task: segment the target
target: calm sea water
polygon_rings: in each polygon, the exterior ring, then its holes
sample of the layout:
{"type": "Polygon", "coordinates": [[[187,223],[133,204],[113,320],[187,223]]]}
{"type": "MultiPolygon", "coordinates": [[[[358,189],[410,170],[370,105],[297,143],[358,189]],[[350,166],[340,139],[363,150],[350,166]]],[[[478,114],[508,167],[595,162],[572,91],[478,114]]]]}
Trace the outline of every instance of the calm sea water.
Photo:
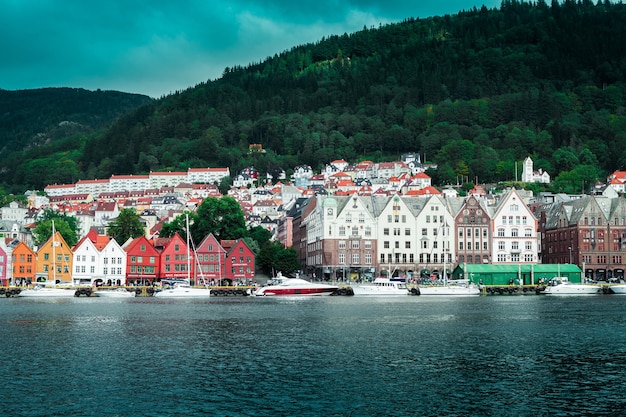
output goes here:
{"type": "Polygon", "coordinates": [[[509,416],[626,415],[626,297],[611,295],[584,297],[498,296],[463,298],[392,297],[388,298],[328,297],[295,299],[265,298],[213,298],[209,301],[160,300],[151,298],[123,299],[79,298],[64,300],[0,299],[1,346],[5,356],[0,380],[3,416],[509,416]]]}

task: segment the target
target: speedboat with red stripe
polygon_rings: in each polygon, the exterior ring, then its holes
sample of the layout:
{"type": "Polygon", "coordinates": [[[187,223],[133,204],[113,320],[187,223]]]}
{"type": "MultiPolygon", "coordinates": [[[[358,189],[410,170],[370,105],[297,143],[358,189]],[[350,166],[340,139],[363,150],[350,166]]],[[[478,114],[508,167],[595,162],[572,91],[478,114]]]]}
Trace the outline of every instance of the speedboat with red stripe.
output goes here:
{"type": "Polygon", "coordinates": [[[310,296],[329,295],[338,290],[338,286],[320,283],[312,282],[299,278],[292,278],[279,276],[269,281],[266,286],[264,286],[255,291],[253,295],[260,296],[310,296]]]}

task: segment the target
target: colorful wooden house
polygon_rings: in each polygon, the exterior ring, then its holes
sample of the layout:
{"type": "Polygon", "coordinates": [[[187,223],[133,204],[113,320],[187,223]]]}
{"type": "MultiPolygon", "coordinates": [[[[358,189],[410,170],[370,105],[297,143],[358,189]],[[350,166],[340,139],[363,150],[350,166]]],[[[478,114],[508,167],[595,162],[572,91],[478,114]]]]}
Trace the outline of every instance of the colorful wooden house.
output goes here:
{"type": "Polygon", "coordinates": [[[160,252],[160,270],[159,279],[182,279],[193,278],[194,274],[194,266],[195,260],[189,247],[177,232],[172,238],[162,238],[158,239],[160,245],[162,245],[162,249],[160,252]]]}
{"type": "Polygon", "coordinates": [[[243,281],[253,279],[255,274],[255,254],[241,238],[235,241],[222,241],[222,246],[227,250],[226,259],[226,273],[228,277],[235,281],[239,280],[243,281]]]}
{"type": "Polygon", "coordinates": [[[197,275],[198,280],[203,279],[210,283],[219,283],[222,279],[226,277],[226,250],[222,247],[213,234],[210,234],[204,238],[196,250],[197,261],[199,268],[197,275]]]}
{"type": "Polygon", "coordinates": [[[73,254],[71,248],[66,242],[60,233],[57,231],[37,250],[35,274],[36,280],[40,282],[70,283],[72,280],[72,275],[73,254]]]}
{"type": "Polygon", "coordinates": [[[152,283],[160,276],[159,259],[160,255],[157,250],[145,236],[141,236],[132,240],[124,248],[126,252],[127,261],[126,268],[126,275],[128,284],[137,284],[139,285],[152,283]]]}
{"type": "Polygon", "coordinates": [[[12,283],[15,285],[29,284],[35,281],[36,259],[36,254],[30,247],[23,242],[19,242],[13,249],[11,254],[12,272],[12,283]]]}

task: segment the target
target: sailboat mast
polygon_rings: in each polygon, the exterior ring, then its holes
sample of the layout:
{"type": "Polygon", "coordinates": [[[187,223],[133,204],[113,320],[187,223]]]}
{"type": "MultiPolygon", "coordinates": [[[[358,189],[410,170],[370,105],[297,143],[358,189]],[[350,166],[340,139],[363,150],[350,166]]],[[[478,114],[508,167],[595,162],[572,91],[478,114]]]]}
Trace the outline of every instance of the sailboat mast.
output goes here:
{"type": "Polygon", "coordinates": [[[190,278],[190,267],[191,263],[190,258],[190,246],[189,225],[189,217],[187,212],[186,215],[186,235],[187,255],[187,278],[189,282],[190,283],[191,283],[190,278]]]}
{"type": "Polygon", "coordinates": [[[56,285],[56,248],[55,229],[54,220],[52,220],[52,256],[53,280],[54,285],[56,285]]]}

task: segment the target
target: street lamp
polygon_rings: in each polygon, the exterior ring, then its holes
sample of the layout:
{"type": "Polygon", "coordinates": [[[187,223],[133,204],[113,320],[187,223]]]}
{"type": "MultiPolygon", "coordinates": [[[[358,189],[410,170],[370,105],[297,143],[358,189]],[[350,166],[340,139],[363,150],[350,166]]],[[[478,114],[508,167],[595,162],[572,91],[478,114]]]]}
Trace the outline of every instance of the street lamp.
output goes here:
{"type": "Polygon", "coordinates": [[[572,247],[570,246],[568,247],[569,253],[569,264],[572,264],[572,247]]]}

